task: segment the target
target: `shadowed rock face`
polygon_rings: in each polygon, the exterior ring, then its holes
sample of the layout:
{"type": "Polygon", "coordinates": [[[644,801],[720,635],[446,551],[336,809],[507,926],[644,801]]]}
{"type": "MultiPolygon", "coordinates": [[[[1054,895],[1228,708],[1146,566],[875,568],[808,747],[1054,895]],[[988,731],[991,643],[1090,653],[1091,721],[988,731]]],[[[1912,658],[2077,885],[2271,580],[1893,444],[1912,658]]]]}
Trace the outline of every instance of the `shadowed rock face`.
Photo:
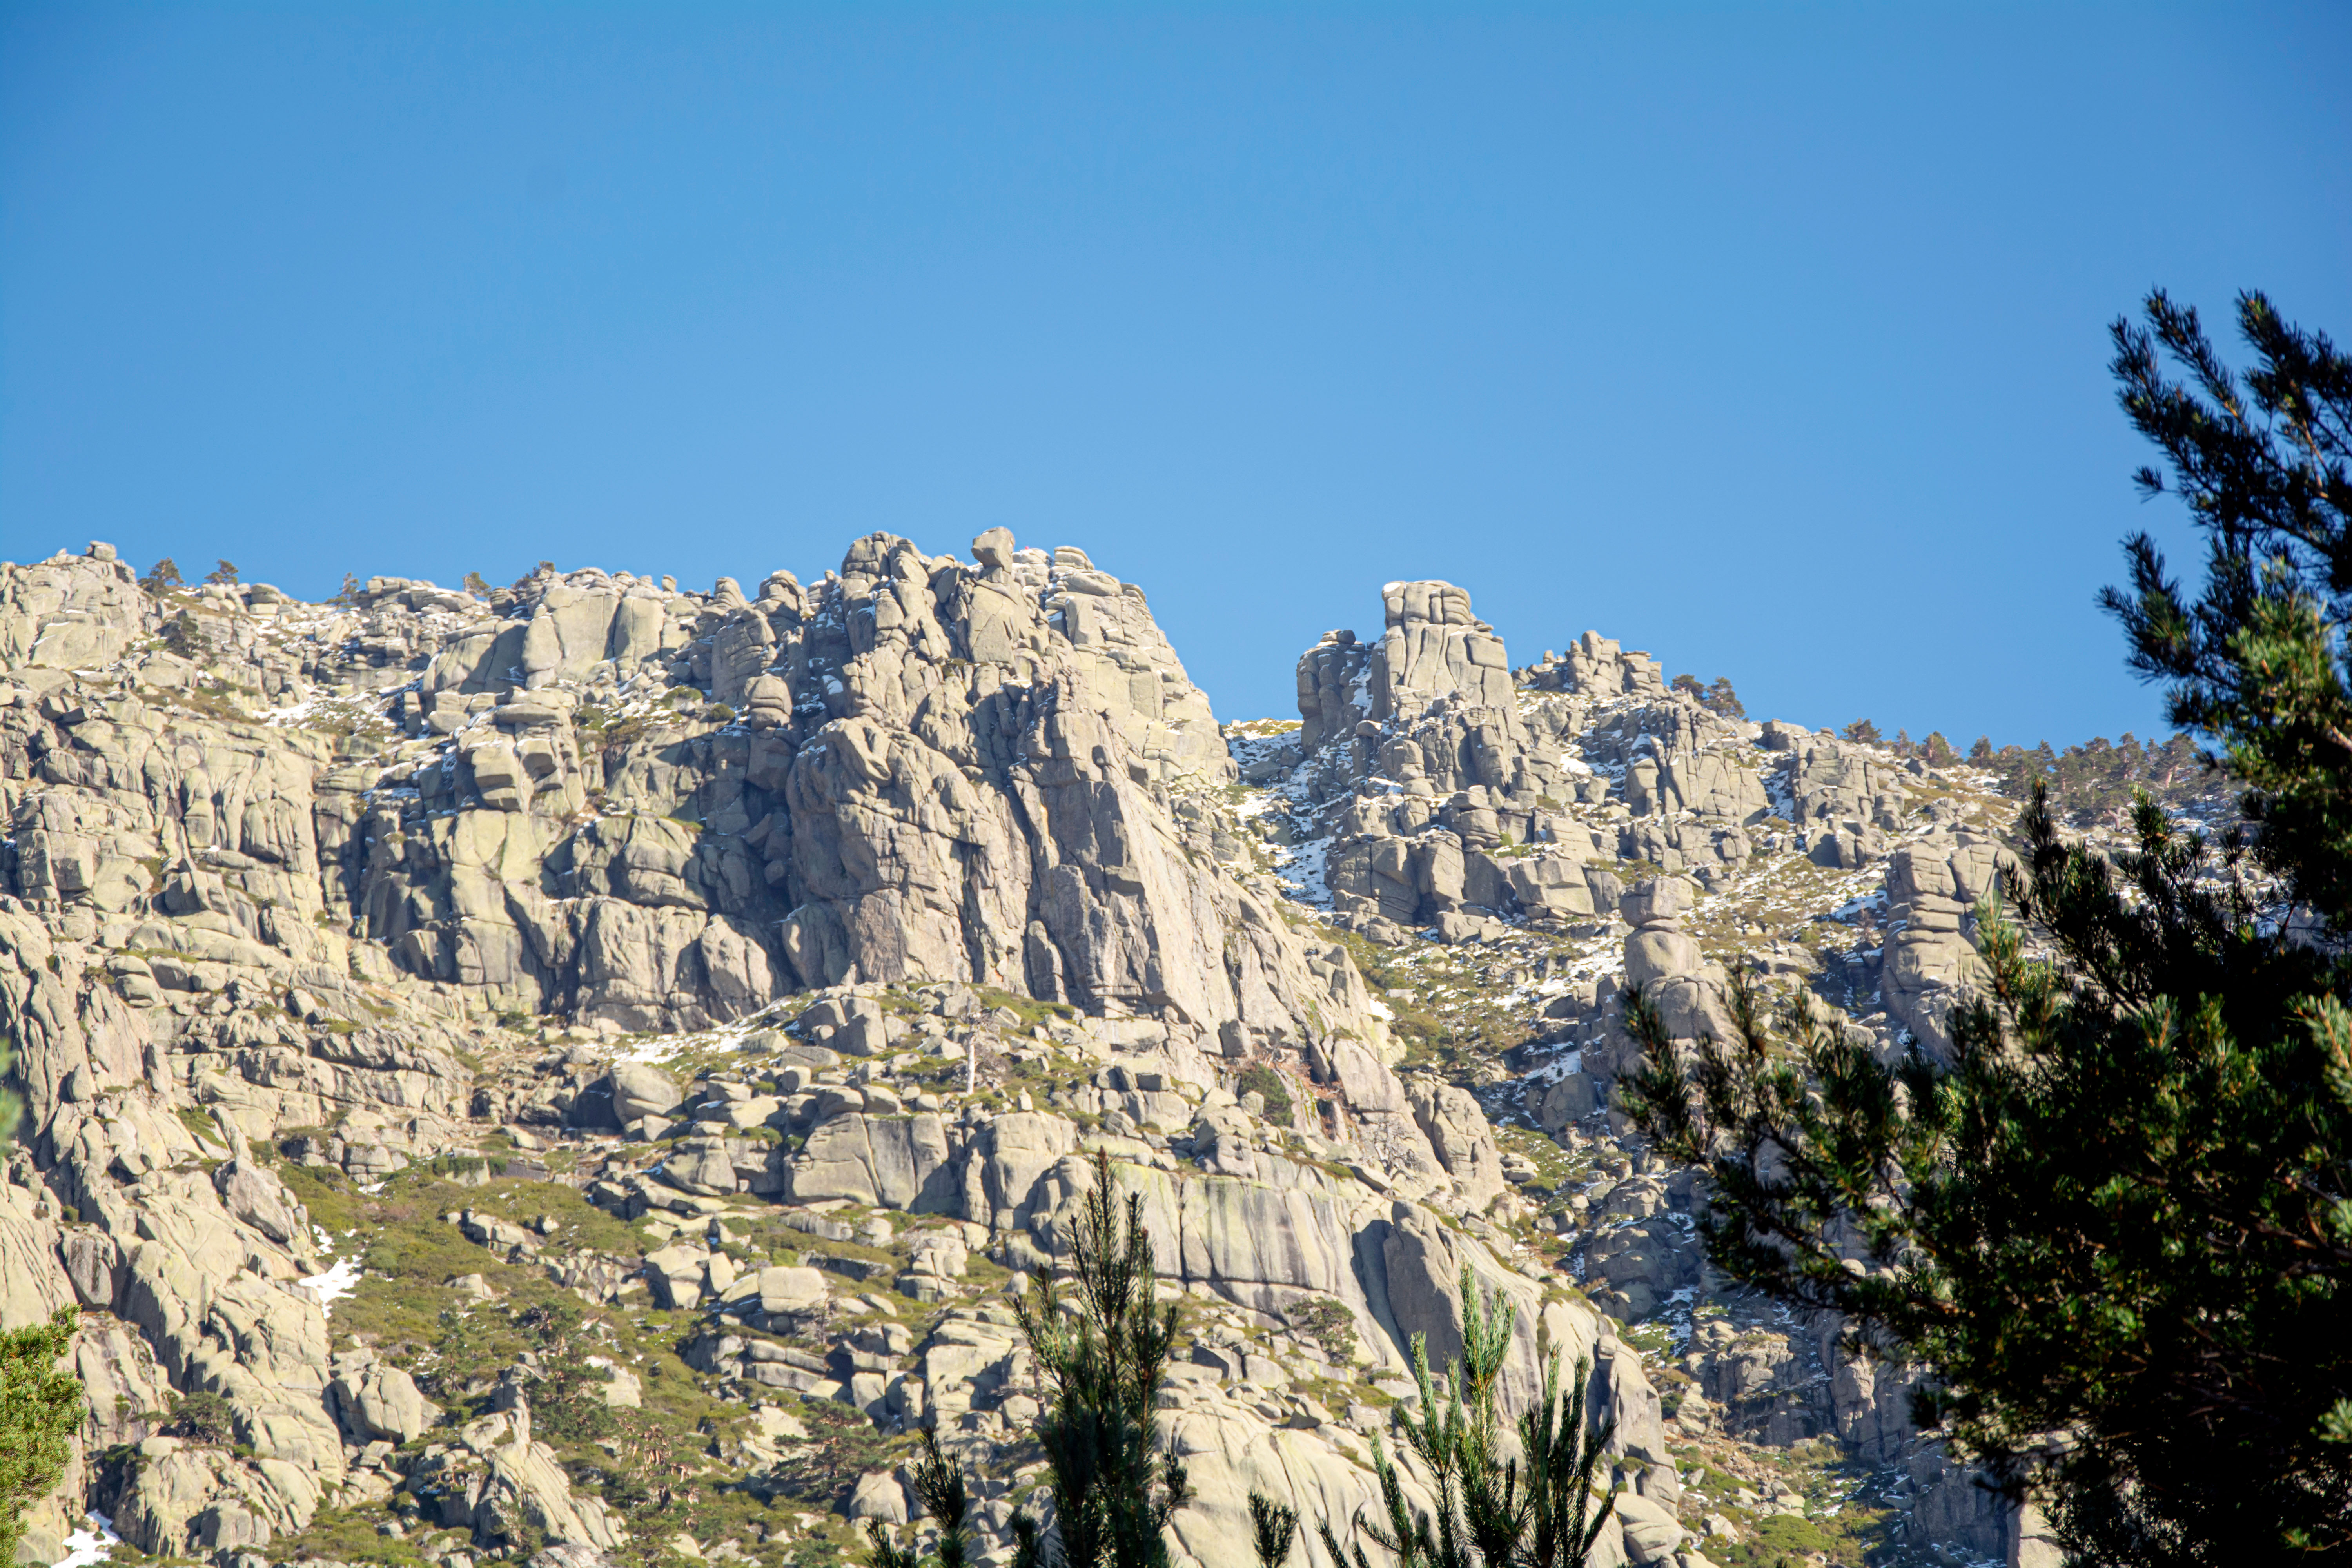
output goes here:
{"type": "Polygon", "coordinates": [[[0,637],[19,667],[12,742],[30,787],[10,792],[22,897],[94,916],[219,916],[209,940],[320,960],[326,928],[378,946],[398,970],[509,1010],[561,1012],[626,1030],[689,1028],[741,1016],[799,987],[925,979],[980,984],[1097,1013],[1138,1011],[1272,1041],[1360,1022],[1360,998],[1308,975],[1301,942],[1224,873],[1208,831],[1179,809],[1234,773],[1210,709],[1154,624],[1142,595],[1068,548],[1048,554],[987,536],[970,564],[879,533],[854,542],[838,573],[805,587],[780,572],[748,600],[730,579],[698,595],[625,574],[545,573],[483,601],[396,579],[375,579],[347,606],[302,606],[269,591],[212,589],[152,605],[110,557],[67,557],[6,574],[0,637]],[[391,721],[417,739],[387,760],[292,726],[163,724],[138,700],[110,693],[92,710],[58,660],[108,659],[160,627],[166,641],[127,667],[133,682],[179,691],[196,680],[256,698],[347,705],[341,723],[391,721]]]}
{"type": "MultiPolygon", "coordinates": [[[[103,547],[0,574],[0,1030],[15,1040],[28,1134],[0,1197],[0,1322],[15,1327],[78,1300],[123,1324],[77,1352],[89,1385],[121,1394],[88,1441],[138,1444],[139,1462],[72,1481],[142,1551],[232,1554],[300,1530],[331,1500],[381,1495],[382,1470],[352,1468],[367,1445],[415,1439],[442,1418],[405,1368],[331,1344],[320,1299],[296,1281],[329,1271],[331,1246],[254,1145],[373,1184],[436,1153],[468,1153],[488,1126],[702,1127],[709,1110],[641,1063],[516,1078],[484,1058],[488,1015],[555,1015],[592,1032],[693,1030],[821,989],[801,1037],[873,1056],[901,1028],[870,996],[919,983],[1065,1005],[1070,1041],[1147,1042],[1162,1054],[1150,1090],[1105,1090],[1107,1110],[1186,1129],[1233,1057],[1303,1065],[1310,1049],[1380,1050],[1382,1032],[1345,952],[1297,928],[1273,888],[1244,886],[1217,795],[1234,772],[1208,706],[1154,625],[1142,595],[1073,551],[1023,551],[997,530],[962,563],[882,534],[855,542],[836,575],[683,595],[665,580],[550,571],[485,598],[382,578],[331,605],[303,605],[268,588],[210,585],[151,599],[103,547]],[[242,1451],[157,1434],[174,1391],[220,1394],[242,1451]]],[[[960,1212],[1049,1258],[1070,1198],[1074,1126],[1056,1117],[913,1114],[878,1084],[866,1094],[770,1096],[675,1145],[657,1192],[960,1212]],[[808,1130],[792,1156],[742,1137],[765,1118],[808,1130]]],[[[520,1400],[406,1475],[432,1517],[488,1544],[542,1539],[595,1554],[621,1540],[600,1503],[576,1496],[520,1400]]],[[[1189,1182],[1181,1268],[1236,1300],[1341,1289],[1367,1315],[1345,1211],[1274,1208],[1189,1182]]],[[[1493,1197],[1494,1150],[1454,1110],[1433,1147],[1376,1054],[1355,1072],[1402,1189],[1459,1205],[1493,1197]]],[[[662,1299],[691,1306],[737,1279],[731,1262],[676,1244],[643,1265],[577,1258],[549,1265],[567,1289],[609,1294],[648,1268],[662,1299]]],[[[780,1320],[821,1321],[828,1295],[815,1269],[754,1271],[780,1320]]],[[[923,1300],[955,1294],[961,1241],[918,1251],[906,1279],[923,1300]]],[[[469,1213],[464,1235],[506,1256],[535,1250],[536,1232],[469,1213]]],[[[35,1525],[52,1544],[78,1518],[62,1501],[35,1525]]],[[[1335,1092],[1322,1127],[1352,1139],[1347,1096],[1335,1092]]]]}
{"type": "MultiPolygon", "coordinates": [[[[352,1342],[320,1299],[370,1244],[320,1230],[287,1164],[332,1173],[345,1194],[443,1175],[513,1193],[566,1188],[639,1228],[610,1251],[558,1244],[546,1222],[487,1203],[442,1215],[467,1245],[592,1303],[697,1314],[653,1342],[756,1417],[724,1463],[751,1480],[808,1431],[779,1399],[832,1399],[891,1427],[938,1419],[971,1466],[1005,1468],[1029,1397],[1017,1333],[972,1281],[980,1259],[1030,1275],[1064,1265],[1096,1148],[1143,1204],[1164,1286],[1191,1299],[1199,1333],[1160,1403],[1197,1493],[1174,1529],[1182,1563],[1245,1562],[1250,1488],[1342,1521],[1375,1498],[1363,1461],[1381,1413],[1331,1391],[1366,1378],[1399,1394],[1417,1336],[1440,1365],[1461,1345],[1463,1270],[1517,1312],[1504,1390],[1514,1411],[1540,1387],[1538,1333],[1579,1362],[1647,1511],[1605,1538],[1598,1562],[1687,1549],[1665,1417],[1638,1354],[1593,1307],[1643,1318],[1702,1288],[1688,1173],[1631,1173],[1586,1205],[1597,1228],[1574,1276],[1527,1254],[1528,1161],[1496,1142],[1495,1079],[1406,1068],[1349,950],[1275,879],[1223,735],[1131,584],[992,529],[962,561],[883,533],[853,542],[836,573],[683,593],[668,578],[551,570],[481,595],[384,577],[316,606],[262,585],[208,584],[151,597],[102,545],[0,574],[0,1022],[27,1113],[0,1196],[0,1328],[90,1307],[73,1358],[93,1400],[75,1469],[33,1520],[33,1558],[48,1562],[93,1505],[138,1549],[252,1568],[332,1510],[402,1509],[414,1528],[551,1568],[596,1568],[649,1545],[575,1477],[605,1465],[531,1416],[539,1368],[450,1391],[413,1348],[352,1342]],[[228,1435],[166,1434],[175,1398],[217,1394],[228,1435]]],[[[1594,1021],[1626,983],[1649,988],[1682,1033],[1721,1023],[1722,974],[1686,928],[1696,885],[1745,855],[1759,816],[1781,805],[1838,865],[1877,857],[1900,826],[1899,784],[1875,755],[1803,731],[1728,723],[1664,686],[1654,662],[1595,636],[1516,675],[1462,588],[1406,582],[1386,587],[1380,638],[1334,633],[1299,661],[1301,731],[1269,755],[1326,842],[1319,887],[1336,923],[1387,939],[1587,930],[1623,963],[1574,998],[1586,1055],[1528,1091],[1529,1121],[1613,1160],[1601,1115],[1624,1041],[1594,1021]]],[[[1731,1419],[1789,1439],[1833,1430],[1957,1503],[1966,1478],[1921,1468],[1895,1381],[1792,1334],[1726,1351],[1695,1373],[1731,1419]]],[[[1927,1038],[1969,974],[1958,910],[1991,875],[1990,847],[1958,837],[1899,850],[1887,888],[1909,924],[1884,959],[1889,1009],[1927,1038]]],[[[420,1286],[457,1313],[499,1310],[493,1278],[457,1270],[420,1286]]],[[[590,1359],[615,1408],[649,1393],[619,1352],[590,1359]]],[[[897,1482],[875,1471],[843,1505],[890,1518],[897,1482]]],[[[992,1562],[1009,1549],[1009,1506],[992,1499],[980,1522],[992,1562]]]]}
{"type": "MultiPolygon", "coordinates": [[[[1300,1036],[1303,1020],[1277,999],[1305,964],[1277,921],[1248,920],[1241,892],[1199,853],[1171,809],[1178,796],[1224,784],[1232,770],[1208,707],[1152,621],[1140,592],[1094,569],[1081,551],[1032,552],[984,535],[977,564],[926,556],[909,542],[876,534],[853,544],[839,573],[805,588],[779,573],[749,602],[728,582],[704,599],[567,579],[526,588],[494,637],[473,633],[431,660],[435,726],[455,691],[504,697],[457,731],[458,766],[440,765],[460,815],[497,808],[523,816],[356,872],[369,931],[435,978],[491,984],[629,1028],[688,1026],[744,1014],[793,987],[929,979],[976,983],[1087,1009],[1165,1013],[1202,1029],[1234,1024],[1272,1038],[1300,1036]],[[519,668],[528,693],[585,679],[625,692],[650,668],[746,713],[740,727],[665,726],[597,747],[553,705],[511,689],[519,668]],[[536,819],[599,794],[602,817],[576,828],[536,819]],[[1229,952],[1227,923],[1255,933],[1229,952]],[[520,626],[520,666],[500,662],[520,626]]],[[[431,808],[425,789],[401,823],[431,808]]]]}
{"type": "Polygon", "coordinates": [[[1500,637],[1472,615],[1467,593],[1446,582],[1391,583],[1383,591],[1385,631],[1376,645],[1345,630],[1328,633],[1297,667],[1300,728],[1289,757],[1298,765],[1297,796],[1331,839],[1320,890],[1341,923],[1390,939],[1398,930],[1433,926],[1448,942],[1491,933],[1507,919],[1566,923],[1607,918],[1617,890],[1605,864],[1624,857],[1677,868],[1737,863],[1752,850],[1748,830],[1771,811],[1764,773],[1734,754],[1762,733],[1759,726],[1724,720],[1685,693],[1667,689],[1654,661],[1590,632],[1570,652],[1513,672],[1500,637]],[[1620,800],[1625,825],[1601,832],[1569,808],[1620,800]]]}

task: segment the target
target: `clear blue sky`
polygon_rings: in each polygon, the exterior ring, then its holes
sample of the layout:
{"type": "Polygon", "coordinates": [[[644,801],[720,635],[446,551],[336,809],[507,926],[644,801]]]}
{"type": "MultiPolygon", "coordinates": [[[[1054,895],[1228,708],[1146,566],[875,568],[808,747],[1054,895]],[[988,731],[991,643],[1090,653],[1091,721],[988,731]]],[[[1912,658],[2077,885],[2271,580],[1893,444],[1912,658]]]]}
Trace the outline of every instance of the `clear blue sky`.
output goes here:
{"type": "Polygon", "coordinates": [[[996,522],[1139,581],[1222,717],[1290,711],[1295,656],[1328,626],[1376,630],[1383,580],[1439,575],[1465,584],[1522,660],[1592,626],[1705,678],[1729,674],[1756,714],[2063,742],[2156,723],[2093,599],[2135,526],[2180,534],[2170,503],[2140,504],[2126,479],[2144,454],[2114,407],[2104,326],[2159,282],[2222,319],[2236,288],[2267,288],[2294,319],[2352,336],[2352,5],[982,7],[543,5],[0,6],[0,554],[21,560],[92,538],[323,596],[345,573],[512,579],[539,560],[751,582],[779,564],[813,576],[874,528],[955,552],[996,522]]]}

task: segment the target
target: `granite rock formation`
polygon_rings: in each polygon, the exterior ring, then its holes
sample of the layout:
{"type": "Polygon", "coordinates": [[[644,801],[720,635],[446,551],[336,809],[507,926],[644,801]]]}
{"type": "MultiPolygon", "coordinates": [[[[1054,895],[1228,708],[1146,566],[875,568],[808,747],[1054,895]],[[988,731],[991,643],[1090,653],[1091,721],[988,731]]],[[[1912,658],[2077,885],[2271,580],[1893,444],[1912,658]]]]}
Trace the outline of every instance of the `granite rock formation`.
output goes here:
{"type": "MultiPolygon", "coordinates": [[[[1521,669],[1452,584],[1389,584],[1378,640],[1334,631],[1298,661],[1298,725],[1221,728],[1131,583],[993,529],[961,560],[874,533],[807,584],[787,571],[691,593],[667,578],[551,568],[485,595],[379,576],[324,605],[237,583],[152,592],[103,544],[0,573],[0,1023],[26,1110],[0,1191],[0,1326],[82,1306],[74,1364],[93,1399],[67,1483],[36,1511],[25,1560],[54,1563],[91,1510],[137,1551],[243,1567],[331,1555],[351,1520],[376,1520],[398,1560],[469,1568],[486,1555],[573,1568],[656,1552],[773,1562],[876,1517],[920,1531],[889,1468],[835,1476],[845,1419],[887,1445],[933,1423],[980,1475],[1008,1464],[1037,1393],[1002,1290],[1063,1264],[1093,1150],[1145,1201],[1166,1292],[1189,1301],[1194,1334],[1160,1403],[1198,1493],[1173,1527],[1180,1562],[1242,1561],[1253,1486],[1339,1521],[1372,1500],[1368,1457],[1420,1340],[1439,1364],[1460,1345],[1462,1272],[1516,1308],[1507,1402],[1533,1397],[1547,1348],[1584,1365],[1628,1498],[1596,1561],[1701,1565],[1710,1501],[1685,1488],[1687,1446],[1834,1440],[1900,1480],[1914,1541],[2015,1553],[2028,1536],[1904,1422],[1901,1373],[1841,1358],[1833,1326],[1693,1318],[1718,1291],[1692,1237],[1699,1183],[1643,1155],[1611,1108],[1626,987],[1643,988],[1685,1036],[1721,1027],[1727,961],[1714,915],[1760,878],[1787,876],[1854,942],[1827,957],[1781,938],[1752,944],[1784,979],[1839,987],[1854,1027],[1935,1047],[1974,970],[1965,924],[2001,863],[1996,837],[1878,748],[1719,716],[1598,633],[1521,669]],[[1514,1037],[1433,1039],[1426,1019],[1458,1005],[1412,966],[1494,956],[1514,1037]],[[468,1366],[469,1324],[571,1334],[560,1301],[591,1314],[579,1342],[468,1366]],[[759,1500],[757,1521],[693,1511],[707,1489],[759,1500]]],[[[1013,1487],[989,1482],[978,1508],[989,1560],[1009,1551],[1013,1487]]]]}

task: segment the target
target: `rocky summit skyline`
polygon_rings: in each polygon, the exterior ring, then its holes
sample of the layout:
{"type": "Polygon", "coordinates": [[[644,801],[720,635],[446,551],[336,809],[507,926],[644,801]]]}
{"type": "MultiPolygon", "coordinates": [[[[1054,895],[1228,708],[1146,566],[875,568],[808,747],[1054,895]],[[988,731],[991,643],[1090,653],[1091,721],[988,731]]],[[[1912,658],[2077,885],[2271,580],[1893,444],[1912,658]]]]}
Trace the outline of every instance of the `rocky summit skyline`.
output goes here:
{"type": "Polygon", "coordinates": [[[23,1560],[595,1564],[861,1561],[863,1520],[919,1532],[903,1472],[924,1426],[974,1475],[983,1559],[1009,1562],[1014,1510],[1035,1507],[1037,1384],[1009,1294],[1066,1260],[1093,1150],[1144,1200],[1164,1292],[1186,1309],[1160,1420],[1194,1489],[1170,1528],[1180,1563],[1248,1562],[1251,1489],[1339,1525],[1377,1500],[1369,1463],[1410,1383],[1415,1336],[1439,1367],[1461,1350],[1464,1273],[1513,1310],[1503,1402],[1513,1414],[1539,1392],[1541,1347],[1583,1365],[1622,1492],[1593,1563],[2053,1561],[2041,1528],[1911,1426],[1908,1372],[1841,1349],[1839,1325],[1727,1287],[1697,1242],[1698,1173],[1661,1162],[1612,1102],[1634,1058],[1622,1000],[1638,987],[1680,1037],[1722,1029],[1731,965],[1812,992],[1874,1051],[1939,1050],[2018,805],[1997,768],[1737,712],[1592,630],[1517,665],[1462,585],[1399,581],[1297,658],[1296,714],[1220,722],[1134,583],[992,529],[959,559],[881,533],[850,542],[837,572],[684,591],[670,578],[549,568],[494,592],[376,576],[320,605],[257,584],[164,582],[98,545],[0,570],[0,1016],[23,1111],[0,1200],[0,1328],[83,1309],[71,1360],[90,1403],[62,1487],[33,1510],[23,1560]]]}

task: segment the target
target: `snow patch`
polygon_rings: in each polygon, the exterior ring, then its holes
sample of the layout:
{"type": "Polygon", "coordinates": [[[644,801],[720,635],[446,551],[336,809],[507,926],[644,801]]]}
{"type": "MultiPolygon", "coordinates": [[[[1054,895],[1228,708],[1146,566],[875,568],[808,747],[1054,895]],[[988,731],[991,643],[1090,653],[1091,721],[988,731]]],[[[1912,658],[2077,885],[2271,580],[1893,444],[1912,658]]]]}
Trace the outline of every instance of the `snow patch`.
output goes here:
{"type": "Polygon", "coordinates": [[[331,1317],[333,1303],[353,1293],[362,1277],[362,1271],[355,1259],[337,1259],[325,1272],[299,1279],[299,1285],[314,1292],[321,1307],[322,1314],[331,1317]]]}
{"type": "Polygon", "coordinates": [[[121,1539],[112,1529],[110,1518],[92,1512],[86,1516],[91,1527],[74,1531],[65,1538],[66,1554],[52,1568],[90,1568],[108,1561],[112,1548],[121,1543],[121,1539]]]}

